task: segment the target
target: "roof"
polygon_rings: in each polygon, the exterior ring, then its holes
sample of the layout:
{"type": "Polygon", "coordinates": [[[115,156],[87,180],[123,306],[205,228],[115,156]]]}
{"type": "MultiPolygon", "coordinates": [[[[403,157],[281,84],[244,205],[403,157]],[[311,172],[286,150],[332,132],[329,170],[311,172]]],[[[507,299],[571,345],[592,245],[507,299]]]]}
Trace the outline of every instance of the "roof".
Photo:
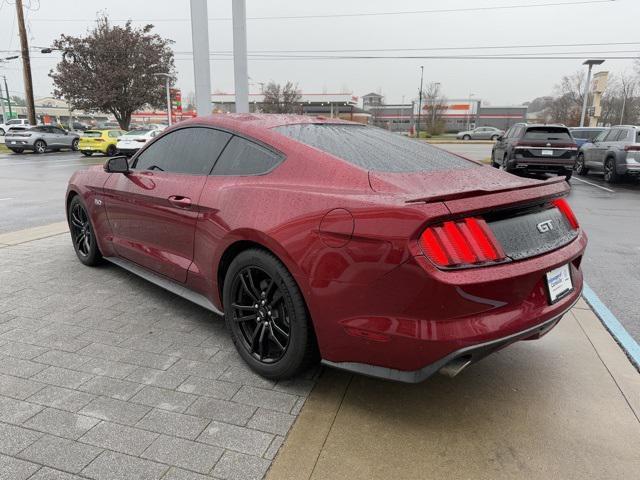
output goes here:
{"type": "Polygon", "coordinates": [[[363,98],[366,97],[378,97],[382,98],[384,96],[374,92],[371,92],[367,94],[362,96],[363,98]]]}
{"type": "Polygon", "coordinates": [[[182,121],[177,125],[198,124],[207,124],[235,130],[244,130],[248,128],[261,129],[268,129],[279,126],[294,124],[316,124],[320,123],[333,124],[337,123],[346,124],[355,123],[336,118],[330,118],[322,116],[314,116],[287,114],[228,113],[224,114],[215,114],[199,117],[189,120],[182,121]]]}

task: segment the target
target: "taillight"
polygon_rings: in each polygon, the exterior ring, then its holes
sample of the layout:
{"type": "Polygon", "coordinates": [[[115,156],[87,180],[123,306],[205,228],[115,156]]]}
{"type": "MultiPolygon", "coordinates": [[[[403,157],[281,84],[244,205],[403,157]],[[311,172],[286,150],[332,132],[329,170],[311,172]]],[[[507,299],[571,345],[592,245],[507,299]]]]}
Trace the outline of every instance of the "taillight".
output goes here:
{"type": "Polygon", "coordinates": [[[625,151],[640,151],[640,145],[636,144],[632,145],[626,145],[624,148],[625,151]]]}
{"type": "Polygon", "coordinates": [[[563,198],[552,201],[552,204],[557,208],[558,208],[568,221],[573,229],[579,229],[579,223],[567,201],[563,198]]]}
{"type": "Polygon", "coordinates": [[[480,218],[471,217],[460,220],[445,222],[439,225],[429,227],[420,235],[419,243],[424,253],[437,265],[443,267],[455,267],[477,265],[504,260],[506,257],[502,248],[484,220],[480,218]]]}

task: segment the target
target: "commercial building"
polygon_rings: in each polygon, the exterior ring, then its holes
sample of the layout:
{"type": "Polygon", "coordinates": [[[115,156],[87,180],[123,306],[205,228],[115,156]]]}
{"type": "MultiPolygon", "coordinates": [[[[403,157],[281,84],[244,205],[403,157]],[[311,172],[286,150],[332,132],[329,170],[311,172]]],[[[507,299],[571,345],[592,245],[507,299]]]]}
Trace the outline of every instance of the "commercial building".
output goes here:
{"type": "MultiPolygon", "coordinates": [[[[527,121],[527,106],[485,106],[480,99],[471,99],[447,99],[440,102],[441,107],[436,112],[438,119],[444,123],[443,127],[445,132],[456,132],[482,126],[490,126],[505,130],[515,123],[527,121]]],[[[378,94],[372,93],[363,96],[363,108],[371,114],[371,123],[393,131],[407,131],[418,121],[418,98],[407,104],[384,104],[384,97],[378,94]]],[[[420,117],[420,130],[425,130],[428,126],[432,110],[427,102],[423,98],[422,111],[420,117]]]]}
{"type": "MultiPolygon", "coordinates": [[[[296,105],[296,113],[306,115],[319,115],[334,118],[340,118],[355,121],[362,123],[368,123],[371,115],[369,113],[358,107],[359,98],[350,92],[344,93],[301,93],[300,99],[296,105]]],[[[235,112],[235,93],[216,93],[212,95],[212,104],[213,112],[218,113],[231,113],[235,112]]],[[[261,93],[249,93],[249,104],[250,112],[258,112],[263,110],[264,100],[264,95],[261,93]]]]}

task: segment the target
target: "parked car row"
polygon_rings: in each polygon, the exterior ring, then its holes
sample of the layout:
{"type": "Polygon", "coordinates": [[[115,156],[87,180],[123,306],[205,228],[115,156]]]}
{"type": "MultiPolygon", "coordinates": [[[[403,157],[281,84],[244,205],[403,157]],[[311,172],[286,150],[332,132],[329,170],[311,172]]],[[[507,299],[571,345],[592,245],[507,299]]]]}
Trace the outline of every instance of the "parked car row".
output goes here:
{"type": "Polygon", "coordinates": [[[89,129],[79,133],[66,130],[58,126],[46,125],[31,126],[22,119],[13,119],[22,121],[7,126],[5,137],[5,146],[15,153],[22,153],[26,151],[32,151],[39,154],[48,151],[57,151],[64,149],[79,151],[86,156],[90,156],[97,152],[112,157],[118,153],[131,156],[147,142],[162,132],[163,126],[154,124],[152,128],[134,130],[127,132],[118,128],[94,129],[89,129]]]}
{"type": "Polygon", "coordinates": [[[602,173],[606,182],[615,183],[626,177],[640,178],[640,127],[629,125],[622,125],[611,127],[592,127],[570,128],[563,125],[546,125],[519,123],[512,126],[505,134],[498,137],[492,150],[491,159],[492,166],[514,173],[529,174],[552,174],[563,175],[568,181],[574,172],[583,176],[590,171],[602,173]]]}

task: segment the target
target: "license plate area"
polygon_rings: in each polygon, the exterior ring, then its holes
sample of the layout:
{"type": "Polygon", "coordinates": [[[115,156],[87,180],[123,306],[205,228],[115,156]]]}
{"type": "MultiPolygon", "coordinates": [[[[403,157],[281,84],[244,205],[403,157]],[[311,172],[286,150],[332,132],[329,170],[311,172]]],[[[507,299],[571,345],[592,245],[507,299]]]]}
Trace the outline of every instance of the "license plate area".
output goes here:
{"type": "Polygon", "coordinates": [[[546,273],[547,289],[550,305],[555,303],[568,294],[574,289],[570,272],[569,263],[552,270],[546,273]]]}
{"type": "Polygon", "coordinates": [[[541,155],[544,156],[553,156],[554,152],[553,150],[541,150],[541,155]]]}

